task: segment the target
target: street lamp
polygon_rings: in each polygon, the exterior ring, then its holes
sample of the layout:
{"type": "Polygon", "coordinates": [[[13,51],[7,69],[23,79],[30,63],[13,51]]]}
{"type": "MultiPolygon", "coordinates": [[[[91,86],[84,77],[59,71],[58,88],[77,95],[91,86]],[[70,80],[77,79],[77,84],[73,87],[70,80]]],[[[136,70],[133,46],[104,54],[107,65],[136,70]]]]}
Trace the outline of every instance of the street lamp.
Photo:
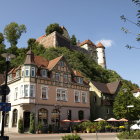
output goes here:
{"type": "MultiPolygon", "coordinates": [[[[15,55],[8,53],[4,53],[0,55],[5,58],[6,58],[6,66],[5,81],[5,90],[2,92],[4,92],[2,96],[2,103],[5,103],[6,101],[7,87],[7,80],[8,72],[10,61],[12,58],[15,58],[15,55]]],[[[9,138],[10,137],[4,136],[4,129],[5,115],[5,111],[2,111],[2,120],[1,131],[1,135],[0,139],[4,140],[8,140],[9,138]]]]}
{"type": "Polygon", "coordinates": [[[128,121],[128,127],[129,137],[130,135],[130,125],[129,112],[129,108],[133,108],[135,106],[133,105],[127,105],[127,115],[128,119],[127,117],[128,121]]]}

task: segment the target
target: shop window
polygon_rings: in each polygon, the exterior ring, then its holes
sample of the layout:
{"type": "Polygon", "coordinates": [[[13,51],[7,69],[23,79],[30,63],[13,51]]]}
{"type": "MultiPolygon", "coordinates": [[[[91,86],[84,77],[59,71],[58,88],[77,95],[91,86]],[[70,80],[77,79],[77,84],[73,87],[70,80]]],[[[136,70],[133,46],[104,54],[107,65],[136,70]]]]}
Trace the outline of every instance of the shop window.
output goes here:
{"type": "Polygon", "coordinates": [[[81,109],[78,113],[78,116],[79,120],[83,120],[84,118],[84,113],[81,109]]]}
{"type": "Polygon", "coordinates": [[[41,108],[38,112],[38,120],[41,124],[46,125],[48,124],[48,110],[42,108],[42,110],[41,108]]]}

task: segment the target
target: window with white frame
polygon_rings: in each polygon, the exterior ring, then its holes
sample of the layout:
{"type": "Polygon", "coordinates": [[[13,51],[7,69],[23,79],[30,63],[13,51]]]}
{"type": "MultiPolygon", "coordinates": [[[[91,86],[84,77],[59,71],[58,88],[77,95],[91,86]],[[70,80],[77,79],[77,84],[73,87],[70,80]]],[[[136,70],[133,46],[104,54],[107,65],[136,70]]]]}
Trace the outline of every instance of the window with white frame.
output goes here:
{"type": "Polygon", "coordinates": [[[31,77],[35,77],[35,67],[32,67],[31,70],[31,77]]]}
{"type": "Polygon", "coordinates": [[[24,85],[24,97],[28,97],[29,87],[29,85],[24,85]]]}
{"type": "Polygon", "coordinates": [[[57,89],[56,93],[57,91],[56,95],[57,93],[56,97],[57,101],[67,101],[67,90],[65,89],[57,89]]]}
{"type": "Polygon", "coordinates": [[[56,73],[55,75],[55,79],[56,81],[60,81],[60,73],[56,73]]]}
{"type": "Polygon", "coordinates": [[[41,72],[41,76],[43,77],[47,77],[47,70],[46,69],[42,69],[41,72]]]}
{"type": "Polygon", "coordinates": [[[75,97],[74,96],[75,102],[80,102],[80,91],[75,91],[74,95],[75,97]]]}
{"type": "Polygon", "coordinates": [[[25,76],[30,76],[30,67],[29,66],[25,66],[25,76]]]}
{"type": "Polygon", "coordinates": [[[20,92],[20,97],[24,97],[24,87],[25,86],[21,85],[20,92]]]}
{"type": "Polygon", "coordinates": [[[64,80],[63,78],[64,82],[64,83],[68,83],[68,75],[66,74],[64,74],[64,80]]]}
{"type": "Polygon", "coordinates": [[[30,92],[29,96],[32,97],[34,97],[35,90],[34,85],[30,85],[30,91],[28,92],[30,92]]]}
{"type": "Polygon", "coordinates": [[[77,83],[83,84],[83,78],[79,77],[77,77],[77,83]]]}
{"type": "MultiPolygon", "coordinates": [[[[24,93],[22,93],[23,96],[21,97],[34,97],[35,95],[35,86],[34,85],[30,85],[26,84],[25,86],[24,84],[24,93]]],[[[23,92],[22,90],[21,92],[23,92]]]]}
{"type": "Polygon", "coordinates": [[[42,86],[41,93],[42,91],[41,98],[44,99],[48,99],[48,87],[44,86],[42,86]]]}
{"type": "Polygon", "coordinates": [[[87,101],[87,93],[86,92],[82,92],[82,103],[86,103],[87,101]]]}
{"type": "Polygon", "coordinates": [[[18,87],[16,87],[15,90],[14,100],[16,100],[18,96],[18,87]]]}

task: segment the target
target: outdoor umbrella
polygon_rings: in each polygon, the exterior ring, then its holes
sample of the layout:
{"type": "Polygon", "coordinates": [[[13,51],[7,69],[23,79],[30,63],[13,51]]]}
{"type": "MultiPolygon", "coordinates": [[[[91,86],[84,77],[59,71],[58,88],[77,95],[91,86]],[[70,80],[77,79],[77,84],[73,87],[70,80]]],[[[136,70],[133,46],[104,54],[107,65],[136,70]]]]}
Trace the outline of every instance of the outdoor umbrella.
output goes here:
{"type": "Polygon", "coordinates": [[[117,121],[123,122],[127,122],[128,120],[124,118],[121,119],[117,121]]]}
{"type": "Polygon", "coordinates": [[[100,118],[97,119],[93,121],[106,121],[104,119],[100,118]]]}
{"type": "Polygon", "coordinates": [[[136,124],[133,125],[129,128],[135,130],[139,129],[140,131],[140,125],[136,124]]]}
{"type": "Polygon", "coordinates": [[[111,118],[106,121],[112,121],[113,122],[118,121],[118,120],[114,118],[111,118]]]}
{"type": "Polygon", "coordinates": [[[81,122],[81,120],[74,120],[71,122],[81,122]]]}
{"type": "Polygon", "coordinates": [[[61,120],[61,122],[73,122],[71,120],[65,119],[66,120],[61,120]]]}

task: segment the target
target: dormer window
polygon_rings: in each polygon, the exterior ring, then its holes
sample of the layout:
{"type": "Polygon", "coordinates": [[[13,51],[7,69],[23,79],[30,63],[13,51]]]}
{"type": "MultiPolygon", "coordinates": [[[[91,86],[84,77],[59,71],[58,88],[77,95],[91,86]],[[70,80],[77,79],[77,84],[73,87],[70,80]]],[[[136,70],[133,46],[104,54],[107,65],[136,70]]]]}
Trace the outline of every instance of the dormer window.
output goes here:
{"type": "Polygon", "coordinates": [[[11,74],[9,75],[8,76],[8,81],[12,80],[12,74],[11,74]]]}
{"type": "Polygon", "coordinates": [[[16,77],[17,79],[20,75],[20,70],[17,70],[16,73],[16,77]]]}
{"type": "Polygon", "coordinates": [[[64,67],[64,61],[60,61],[60,66],[63,67],[64,67]]]}
{"type": "Polygon", "coordinates": [[[35,67],[31,67],[31,77],[35,77],[35,67]]]}
{"type": "Polygon", "coordinates": [[[25,66],[25,76],[30,76],[30,67],[29,66],[25,66]]]}
{"type": "Polygon", "coordinates": [[[77,83],[82,84],[83,84],[83,78],[79,77],[77,77],[77,83]]]}
{"type": "Polygon", "coordinates": [[[47,77],[47,70],[46,69],[42,69],[41,72],[41,76],[43,77],[47,77]]]}

